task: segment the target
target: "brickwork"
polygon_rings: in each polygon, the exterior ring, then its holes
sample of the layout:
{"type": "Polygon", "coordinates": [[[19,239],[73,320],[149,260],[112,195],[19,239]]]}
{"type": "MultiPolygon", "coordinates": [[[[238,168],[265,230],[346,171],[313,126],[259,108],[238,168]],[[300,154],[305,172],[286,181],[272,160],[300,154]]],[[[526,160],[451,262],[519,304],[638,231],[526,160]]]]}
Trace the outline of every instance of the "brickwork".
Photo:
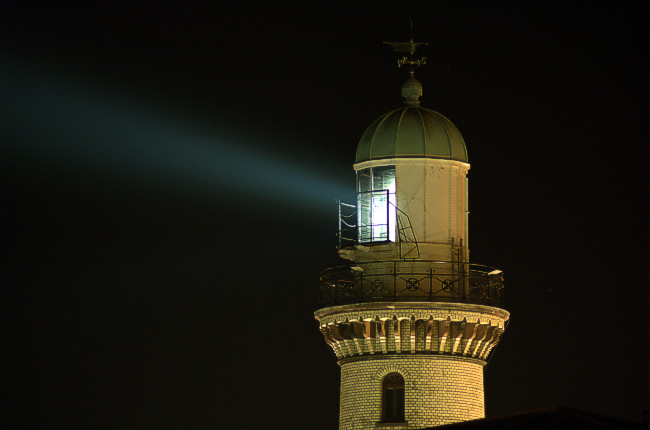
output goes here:
{"type": "Polygon", "coordinates": [[[413,355],[403,356],[395,354],[352,359],[341,363],[340,430],[385,428],[394,429],[413,429],[475,419],[484,418],[483,362],[473,359],[435,355],[413,355]],[[384,377],[391,372],[401,373],[405,381],[405,423],[382,423],[382,382],[384,377]]]}
{"type": "Polygon", "coordinates": [[[508,312],[502,309],[478,305],[447,303],[424,303],[419,306],[415,303],[392,302],[342,306],[322,309],[315,314],[326,341],[339,359],[362,355],[392,353],[415,354],[420,353],[457,355],[485,360],[498,341],[505,328],[505,323],[509,316],[508,312]]]}
{"type": "Polygon", "coordinates": [[[381,303],[377,302],[322,308],[315,315],[326,341],[332,348],[339,360],[341,373],[340,430],[379,429],[413,429],[484,418],[483,366],[489,354],[497,343],[510,315],[503,309],[473,304],[424,302],[399,302],[381,303]],[[405,381],[405,423],[382,423],[382,379],[392,371],[402,375],[405,381]]]}

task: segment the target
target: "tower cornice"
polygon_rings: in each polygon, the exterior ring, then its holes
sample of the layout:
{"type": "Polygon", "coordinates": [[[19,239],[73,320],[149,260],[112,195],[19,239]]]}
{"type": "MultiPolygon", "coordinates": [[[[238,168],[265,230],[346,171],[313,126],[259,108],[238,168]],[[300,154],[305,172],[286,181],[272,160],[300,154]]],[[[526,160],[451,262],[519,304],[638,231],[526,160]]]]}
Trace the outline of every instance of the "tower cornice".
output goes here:
{"type": "Polygon", "coordinates": [[[460,303],[377,302],[373,303],[355,304],[330,307],[319,310],[315,315],[325,339],[341,363],[356,357],[402,355],[442,355],[486,361],[491,351],[497,344],[509,318],[509,313],[503,309],[481,305],[460,303]]]}
{"type": "Polygon", "coordinates": [[[322,324],[339,321],[343,318],[347,318],[351,321],[367,320],[376,318],[375,314],[383,313],[408,315],[409,319],[413,315],[425,315],[429,313],[455,315],[473,315],[478,318],[481,316],[494,322],[499,321],[504,322],[509,319],[510,313],[504,309],[495,307],[476,304],[437,302],[374,302],[370,303],[357,303],[327,307],[315,311],[315,317],[322,324]]]}

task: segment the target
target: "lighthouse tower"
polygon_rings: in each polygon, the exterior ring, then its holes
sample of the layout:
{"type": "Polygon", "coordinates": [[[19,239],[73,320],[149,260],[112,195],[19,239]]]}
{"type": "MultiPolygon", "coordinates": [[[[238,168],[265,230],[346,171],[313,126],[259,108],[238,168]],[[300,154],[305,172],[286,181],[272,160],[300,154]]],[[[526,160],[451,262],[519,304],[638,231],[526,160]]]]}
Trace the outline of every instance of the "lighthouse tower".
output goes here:
{"type": "Polygon", "coordinates": [[[502,308],[503,274],[500,270],[470,263],[468,245],[468,195],[467,174],[470,167],[463,138],[453,123],[443,115],[420,105],[422,86],[414,77],[414,68],[424,63],[424,59],[415,60],[413,56],[418,45],[412,40],[408,43],[390,43],[396,52],[405,53],[398,63],[411,69],[401,89],[404,105],[381,116],[367,128],[358,145],[354,167],[357,179],[356,202],[339,202],[339,255],[350,261],[347,265],[326,269],[321,274],[321,308],[314,312],[322,334],[336,356],[341,369],[340,429],[413,429],[484,418],[483,368],[504,330],[510,314],[502,308]]]}

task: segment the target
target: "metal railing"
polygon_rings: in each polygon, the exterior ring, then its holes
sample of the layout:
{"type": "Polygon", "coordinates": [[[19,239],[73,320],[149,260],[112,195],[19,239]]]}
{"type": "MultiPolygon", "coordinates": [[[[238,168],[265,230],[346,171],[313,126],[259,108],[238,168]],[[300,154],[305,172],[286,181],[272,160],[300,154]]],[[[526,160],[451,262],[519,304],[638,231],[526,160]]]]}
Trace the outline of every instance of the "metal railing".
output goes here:
{"type": "Polygon", "coordinates": [[[320,303],[322,307],[356,303],[384,301],[425,301],[458,302],[500,306],[503,302],[503,272],[491,267],[461,262],[423,260],[395,261],[359,262],[327,269],[321,273],[320,303]]]}
{"type": "Polygon", "coordinates": [[[338,199],[339,221],[339,226],[337,234],[337,248],[341,248],[354,245],[356,244],[358,232],[357,231],[357,206],[351,204],[345,203],[338,199]]]}

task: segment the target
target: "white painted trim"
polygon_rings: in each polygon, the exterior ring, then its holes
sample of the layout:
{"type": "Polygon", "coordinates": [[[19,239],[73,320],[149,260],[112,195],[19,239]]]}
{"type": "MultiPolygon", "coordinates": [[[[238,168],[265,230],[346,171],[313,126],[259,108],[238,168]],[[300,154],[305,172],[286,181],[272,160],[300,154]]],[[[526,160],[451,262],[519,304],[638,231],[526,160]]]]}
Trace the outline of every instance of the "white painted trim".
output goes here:
{"type": "Polygon", "coordinates": [[[446,159],[426,158],[421,157],[419,158],[410,158],[401,157],[397,158],[390,158],[366,161],[352,165],[355,171],[372,167],[377,167],[390,165],[407,164],[439,165],[450,165],[469,170],[470,168],[470,164],[455,160],[446,159]]]}

